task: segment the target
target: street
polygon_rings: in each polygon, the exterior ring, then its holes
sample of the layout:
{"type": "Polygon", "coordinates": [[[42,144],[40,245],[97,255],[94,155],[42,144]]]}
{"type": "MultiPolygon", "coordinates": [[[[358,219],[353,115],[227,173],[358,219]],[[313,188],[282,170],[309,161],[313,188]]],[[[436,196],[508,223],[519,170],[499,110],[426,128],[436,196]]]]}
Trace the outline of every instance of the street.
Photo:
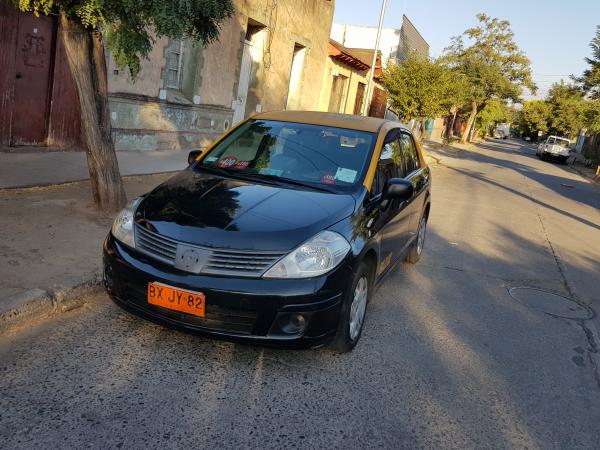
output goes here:
{"type": "Polygon", "coordinates": [[[179,333],[143,320],[122,311],[103,294],[87,299],[84,306],[0,336],[0,447],[5,448],[345,448],[600,448],[600,321],[595,315],[600,309],[600,189],[562,165],[538,160],[531,146],[512,140],[489,140],[466,149],[442,147],[432,149],[433,203],[423,259],[417,265],[401,264],[380,287],[368,307],[363,337],[353,352],[340,355],[328,349],[289,351],[236,344],[179,333]]]}

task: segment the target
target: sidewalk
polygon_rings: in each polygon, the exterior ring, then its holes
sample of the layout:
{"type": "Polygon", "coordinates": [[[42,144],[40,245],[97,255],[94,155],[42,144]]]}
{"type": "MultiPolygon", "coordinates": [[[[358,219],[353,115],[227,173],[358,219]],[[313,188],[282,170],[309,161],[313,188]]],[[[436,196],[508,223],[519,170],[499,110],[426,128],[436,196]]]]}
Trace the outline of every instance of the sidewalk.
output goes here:
{"type": "MultiPolygon", "coordinates": [[[[73,308],[69,302],[79,299],[86,289],[99,287],[101,278],[101,259],[102,243],[111,226],[113,218],[98,211],[92,203],[90,184],[88,180],[46,187],[0,190],[0,331],[17,319],[47,315],[53,311],[73,308]]],[[[124,177],[127,198],[132,198],[149,190],[168,178],[169,174],[124,177]]]]}
{"type": "Polygon", "coordinates": [[[570,167],[582,176],[596,183],[600,183],[600,176],[596,174],[596,166],[586,166],[584,163],[585,158],[580,154],[575,154],[573,161],[570,165],[570,167]]]}
{"type": "MultiPolygon", "coordinates": [[[[10,153],[0,152],[0,189],[5,188],[44,186],[88,179],[89,177],[85,152],[52,152],[10,153]]],[[[186,167],[188,151],[161,151],[145,152],[131,151],[129,152],[117,152],[120,170],[123,176],[177,171],[186,167]]]]}

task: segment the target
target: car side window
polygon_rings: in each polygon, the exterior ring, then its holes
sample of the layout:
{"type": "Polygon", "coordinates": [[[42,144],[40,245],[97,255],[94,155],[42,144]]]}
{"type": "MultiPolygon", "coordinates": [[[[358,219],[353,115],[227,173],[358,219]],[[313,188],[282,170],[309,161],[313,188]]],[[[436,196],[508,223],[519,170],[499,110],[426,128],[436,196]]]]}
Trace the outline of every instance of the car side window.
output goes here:
{"type": "Polygon", "coordinates": [[[388,179],[396,177],[401,177],[404,170],[404,164],[400,141],[400,134],[399,129],[393,129],[386,135],[380,157],[378,163],[371,191],[371,195],[375,196],[381,193],[388,179]]]}
{"type": "Polygon", "coordinates": [[[405,164],[405,171],[403,177],[405,177],[420,167],[420,162],[416,148],[413,139],[410,135],[406,133],[402,133],[400,138],[402,150],[403,157],[405,164]]]}

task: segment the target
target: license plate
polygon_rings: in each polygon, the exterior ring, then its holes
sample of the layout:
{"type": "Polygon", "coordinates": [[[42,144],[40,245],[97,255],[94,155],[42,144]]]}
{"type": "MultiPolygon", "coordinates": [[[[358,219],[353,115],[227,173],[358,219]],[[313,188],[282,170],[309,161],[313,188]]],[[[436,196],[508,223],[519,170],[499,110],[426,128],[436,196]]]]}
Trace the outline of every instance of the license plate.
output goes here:
{"type": "Polygon", "coordinates": [[[148,303],[166,308],[172,310],[190,314],[201,317],[205,317],[205,295],[202,293],[178,289],[161,283],[152,282],[148,284],[148,290],[147,297],[148,303]]]}

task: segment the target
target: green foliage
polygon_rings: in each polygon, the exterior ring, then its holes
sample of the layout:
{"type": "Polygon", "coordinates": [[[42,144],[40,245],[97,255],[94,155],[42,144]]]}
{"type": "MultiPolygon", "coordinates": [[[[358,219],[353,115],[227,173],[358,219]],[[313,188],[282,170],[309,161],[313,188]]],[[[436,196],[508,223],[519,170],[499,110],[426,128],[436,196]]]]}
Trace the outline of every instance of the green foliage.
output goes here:
{"type": "Polygon", "coordinates": [[[37,15],[44,14],[62,13],[71,19],[79,21],[86,29],[102,31],[106,38],[107,47],[111,50],[117,63],[121,66],[128,66],[133,77],[137,75],[141,58],[146,57],[152,48],[155,38],[168,37],[176,39],[187,38],[206,44],[218,39],[220,22],[233,14],[232,0],[55,0],[18,0],[18,8],[23,11],[30,11],[37,15]]]}
{"type": "Polygon", "coordinates": [[[469,101],[477,102],[480,111],[484,104],[493,98],[504,100],[511,100],[516,103],[520,101],[520,97],[524,87],[533,92],[537,91],[531,75],[530,61],[519,48],[513,39],[514,35],[508,21],[491,18],[484,14],[477,14],[479,26],[467,29],[462,35],[452,38],[451,45],[445,49],[444,61],[449,65],[464,74],[470,85],[470,89],[468,93],[469,101]]]}
{"type": "Polygon", "coordinates": [[[600,133],[600,100],[594,100],[586,102],[584,117],[585,126],[590,133],[600,133]]]}
{"type": "Polygon", "coordinates": [[[524,103],[518,119],[521,131],[527,135],[532,135],[537,136],[539,132],[546,134],[549,128],[550,115],[551,111],[550,105],[546,101],[540,100],[533,100],[524,103]]]}
{"type": "Polygon", "coordinates": [[[477,126],[484,134],[492,127],[499,123],[509,123],[513,122],[515,115],[514,109],[509,106],[504,102],[497,99],[492,99],[487,103],[478,116],[477,122],[477,126]]]}
{"type": "Polygon", "coordinates": [[[585,126],[585,114],[587,106],[581,91],[572,85],[567,85],[562,81],[559,83],[555,83],[548,93],[547,102],[550,108],[550,130],[552,133],[571,137],[576,136],[579,130],[585,126]]]}
{"type": "Polygon", "coordinates": [[[388,93],[392,108],[403,120],[408,121],[412,119],[424,119],[437,116],[446,112],[451,105],[464,89],[461,88],[461,75],[455,76],[450,68],[443,65],[438,61],[420,57],[412,52],[400,65],[389,64],[382,74],[381,81],[388,93]]]}
{"type": "Polygon", "coordinates": [[[590,133],[600,133],[600,100],[587,100],[581,90],[574,86],[562,82],[555,83],[550,90],[545,100],[535,100],[525,103],[519,115],[518,120],[521,131],[527,134],[537,135],[538,130],[545,134],[549,133],[574,138],[583,127],[590,133]]]}
{"type": "Polygon", "coordinates": [[[592,57],[584,58],[590,67],[584,71],[581,77],[572,77],[580,86],[584,92],[594,99],[600,99],[600,26],[597,25],[596,34],[590,43],[590,46],[592,50],[592,57]]]}

